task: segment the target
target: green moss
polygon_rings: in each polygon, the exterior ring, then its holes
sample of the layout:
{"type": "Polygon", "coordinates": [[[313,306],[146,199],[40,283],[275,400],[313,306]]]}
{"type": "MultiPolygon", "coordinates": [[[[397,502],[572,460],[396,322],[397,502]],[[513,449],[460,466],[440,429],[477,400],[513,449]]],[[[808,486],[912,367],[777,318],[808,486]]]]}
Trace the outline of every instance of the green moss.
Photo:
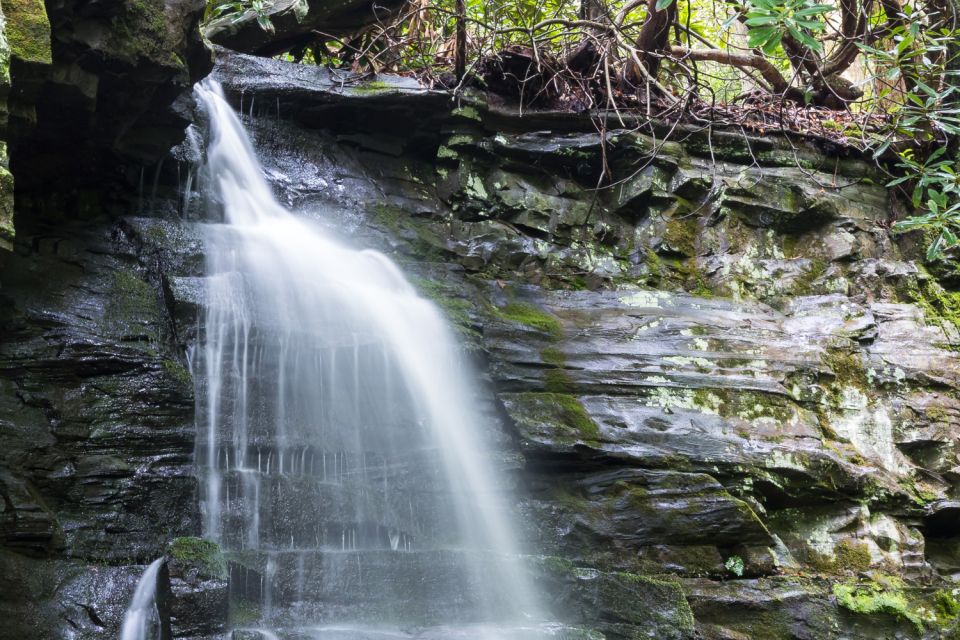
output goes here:
{"type": "Polygon", "coordinates": [[[948,334],[960,330],[960,292],[948,291],[932,279],[924,279],[907,284],[905,293],[907,297],[921,308],[928,323],[941,327],[948,334]]]}
{"type": "Polygon", "coordinates": [[[352,92],[361,94],[378,93],[391,90],[392,86],[388,83],[380,80],[371,80],[352,87],[352,92]]]}
{"type": "Polygon", "coordinates": [[[792,258],[797,256],[797,249],[799,238],[799,236],[790,234],[784,234],[782,237],[782,250],[785,258],[792,258]]]}
{"type": "Polygon", "coordinates": [[[957,597],[956,590],[947,590],[943,589],[935,592],[932,599],[935,607],[936,614],[939,620],[944,621],[952,620],[960,616],[960,601],[957,597]]]}
{"type": "Polygon", "coordinates": [[[192,377],[188,369],[180,362],[171,358],[163,359],[163,366],[166,373],[181,386],[192,386],[193,382],[192,377]]]}
{"type": "Polygon", "coordinates": [[[11,249],[15,231],[13,223],[14,219],[14,179],[11,173],[4,167],[0,165],[0,248],[11,249]]]}
{"type": "Polygon", "coordinates": [[[869,389],[869,378],[861,358],[855,353],[849,351],[831,350],[826,353],[823,359],[835,376],[835,386],[837,390],[845,386],[851,386],[861,389],[869,389]]]}
{"type": "Polygon", "coordinates": [[[709,298],[714,296],[714,293],[707,280],[705,275],[699,271],[692,275],[692,285],[689,289],[690,293],[696,296],[704,298],[709,298]]]}
{"type": "Polygon", "coordinates": [[[812,259],[808,268],[799,276],[793,282],[790,290],[790,294],[796,296],[812,295],[816,293],[815,282],[825,274],[829,266],[827,262],[821,259],[812,259]]]}
{"type": "Polygon", "coordinates": [[[149,334],[152,338],[156,329],[159,313],[158,297],[153,288],[133,271],[126,269],[119,269],[113,273],[108,304],[104,313],[104,320],[109,330],[128,336],[149,334]]]}
{"type": "Polygon", "coordinates": [[[481,121],[482,119],[476,108],[472,106],[464,106],[453,109],[451,113],[452,116],[477,121],[481,121]]]}
{"type": "Polygon", "coordinates": [[[567,425],[573,428],[586,440],[597,440],[600,436],[600,430],[598,426],[589,415],[576,397],[571,395],[556,393],[552,393],[552,400],[561,411],[561,415],[567,425]]]}
{"type": "Polygon", "coordinates": [[[626,572],[618,572],[614,574],[622,583],[639,587],[646,589],[651,588],[662,593],[670,593],[677,606],[671,623],[675,629],[691,633],[695,625],[695,620],[684,593],[683,588],[678,580],[668,578],[660,576],[655,577],[626,572]]]}
{"type": "Polygon", "coordinates": [[[540,422],[549,424],[559,438],[571,438],[577,440],[591,442],[598,440],[600,436],[600,429],[590,416],[577,398],[570,394],[554,392],[544,393],[524,393],[519,395],[530,412],[530,416],[540,422]]]}
{"type": "Polygon", "coordinates": [[[531,304],[523,302],[511,302],[503,307],[495,309],[495,313],[499,317],[509,321],[521,324],[545,333],[555,341],[563,335],[563,325],[556,317],[542,310],[531,304]]]}
{"type": "Polygon", "coordinates": [[[548,392],[563,393],[569,392],[574,386],[573,380],[565,369],[566,363],[566,358],[564,353],[555,347],[550,346],[541,350],[540,354],[541,360],[544,364],[552,366],[556,368],[546,370],[543,376],[545,388],[548,392]]]}
{"type": "Polygon", "coordinates": [[[835,565],[838,570],[843,571],[849,571],[855,573],[862,573],[866,571],[870,568],[872,561],[871,555],[868,547],[865,543],[861,543],[850,540],[843,540],[835,547],[835,565]]]}
{"type": "Polygon", "coordinates": [[[112,18],[110,38],[106,48],[108,52],[133,62],[146,58],[173,67],[184,67],[184,62],[176,53],[177,43],[172,39],[168,30],[168,23],[165,13],[165,3],[161,0],[124,0],[121,4],[122,9],[112,18]]]}
{"type": "Polygon", "coordinates": [[[564,369],[549,369],[544,374],[544,384],[546,391],[556,393],[568,393],[574,388],[573,380],[564,369]]]}
{"type": "Polygon", "coordinates": [[[566,358],[564,353],[560,350],[554,347],[546,347],[539,352],[543,363],[562,368],[566,366],[566,358]]]}
{"type": "Polygon", "coordinates": [[[837,600],[838,605],[854,613],[866,615],[884,614],[908,621],[914,625],[919,633],[923,633],[924,629],[923,621],[902,591],[902,584],[894,581],[886,581],[887,585],[879,582],[861,583],[838,583],[833,585],[832,591],[837,600]]]}
{"type": "Polygon", "coordinates": [[[374,226],[388,230],[398,237],[408,238],[411,231],[415,236],[408,239],[412,253],[419,259],[425,262],[448,262],[449,254],[443,248],[444,242],[431,227],[428,223],[422,223],[412,218],[404,210],[379,203],[373,206],[370,211],[374,226]]]}
{"type": "Polygon", "coordinates": [[[678,471],[693,471],[693,465],[690,459],[682,454],[674,453],[669,453],[662,456],[654,462],[654,466],[661,468],[678,471]]]}
{"type": "Polygon", "coordinates": [[[697,218],[689,215],[671,218],[667,221],[664,232],[663,239],[670,249],[685,256],[692,256],[696,254],[697,225],[697,218]]]}
{"type": "Polygon", "coordinates": [[[5,32],[12,57],[25,62],[44,64],[52,64],[50,25],[43,0],[4,0],[2,5],[6,21],[5,32]]]}
{"type": "Polygon", "coordinates": [[[575,568],[575,564],[570,559],[554,556],[535,557],[535,555],[532,559],[543,568],[553,573],[562,574],[567,574],[573,572],[575,568]]]}
{"type": "Polygon", "coordinates": [[[194,537],[181,537],[173,540],[169,545],[168,554],[176,561],[190,567],[196,567],[202,576],[219,579],[227,579],[227,568],[225,559],[218,544],[212,541],[194,537]]]}

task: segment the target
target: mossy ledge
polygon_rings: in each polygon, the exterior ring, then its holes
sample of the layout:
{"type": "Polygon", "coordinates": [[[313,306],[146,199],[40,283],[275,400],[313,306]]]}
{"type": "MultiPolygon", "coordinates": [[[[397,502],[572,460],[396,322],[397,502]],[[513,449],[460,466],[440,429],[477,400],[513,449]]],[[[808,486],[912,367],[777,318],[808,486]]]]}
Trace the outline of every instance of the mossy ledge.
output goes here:
{"type": "Polygon", "coordinates": [[[954,637],[957,619],[960,614],[960,602],[957,598],[958,589],[923,590],[909,589],[901,579],[895,576],[876,573],[871,580],[858,582],[854,581],[835,583],[831,589],[839,606],[853,613],[865,615],[887,615],[899,620],[909,622],[916,630],[922,636],[929,630],[948,633],[937,637],[954,637]]]}
{"type": "Polygon", "coordinates": [[[494,310],[495,314],[502,319],[521,324],[546,334],[553,340],[557,340],[563,336],[563,326],[559,319],[547,312],[529,303],[523,302],[512,302],[494,310]]]}
{"type": "Polygon", "coordinates": [[[168,554],[173,561],[183,566],[185,572],[195,568],[201,577],[212,579],[227,579],[227,565],[221,549],[216,542],[196,537],[181,537],[172,540],[168,548],[168,554]]]}
{"type": "Polygon", "coordinates": [[[599,426],[590,416],[577,397],[569,394],[552,392],[544,393],[523,393],[518,396],[530,407],[537,407],[534,411],[535,418],[546,423],[555,423],[561,436],[564,436],[590,443],[595,442],[601,438],[601,432],[599,426]]]}

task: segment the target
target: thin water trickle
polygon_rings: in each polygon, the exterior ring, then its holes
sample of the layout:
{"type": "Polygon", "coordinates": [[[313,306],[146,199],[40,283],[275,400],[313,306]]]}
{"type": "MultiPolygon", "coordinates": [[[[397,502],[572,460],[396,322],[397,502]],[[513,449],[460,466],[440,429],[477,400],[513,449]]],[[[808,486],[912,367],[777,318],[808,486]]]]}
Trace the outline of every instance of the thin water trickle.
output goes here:
{"type": "Polygon", "coordinates": [[[244,570],[260,575],[258,590],[233,595],[260,605],[260,628],[283,624],[359,623],[374,620],[382,624],[495,624],[542,619],[536,594],[521,566],[502,486],[490,466],[493,455],[481,438],[483,427],[470,390],[471,380],[454,335],[434,305],[419,296],[396,266],[379,252],[350,248],[281,206],[275,198],[240,122],[217,85],[207,80],[196,89],[211,121],[205,181],[223,212],[224,223],[205,225],[208,295],[201,348],[193,354],[198,381],[198,421],[206,436],[198,440],[198,461],[203,477],[204,532],[230,552],[244,550],[244,570]]]}
{"type": "Polygon", "coordinates": [[[159,640],[161,631],[161,624],[156,599],[156,591],[158,574],[164,559],[160,558],[150,564],[137,584],[133,598],[125,614],[121,630],[120,640],[159,640]]]}

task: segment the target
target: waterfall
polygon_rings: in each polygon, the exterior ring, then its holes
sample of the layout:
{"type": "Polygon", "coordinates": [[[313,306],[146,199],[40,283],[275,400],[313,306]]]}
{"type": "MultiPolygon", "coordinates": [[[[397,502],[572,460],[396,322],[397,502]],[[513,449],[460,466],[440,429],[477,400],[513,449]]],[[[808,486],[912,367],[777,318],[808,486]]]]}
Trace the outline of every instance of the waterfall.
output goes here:
{"type": "Polygon", "coordinates": [[[132,601],[124,616],[121,633],[120,640],[157,640],[160,636],[160,622],[156,599],[157,577],[164,559],[160,558],[150,564],[138,582],[132,601]]]}
{"type": "Polygon", "coordinates": [[[382,627],[521,624],[542,619],[536,595],[523,568],[507,506],[509,491],[493,467],[495,456],[473,395],[473,382],[454,335],[434,305],[419,296],[394,263],[378,252],[353,248],[277,203],[242,125],[217,84],[207,80],[196,91],[209,117],[207,172],[211,199],[222,208],[224,222],[205,225],[207,304],[200,347],[196,352],[198,385],[198,464],[202,478],[205,535],[218,541],[230,557],[243,558],[231,568],[231,599],[249,604],[262,628],[374,625],[382,627]]]}

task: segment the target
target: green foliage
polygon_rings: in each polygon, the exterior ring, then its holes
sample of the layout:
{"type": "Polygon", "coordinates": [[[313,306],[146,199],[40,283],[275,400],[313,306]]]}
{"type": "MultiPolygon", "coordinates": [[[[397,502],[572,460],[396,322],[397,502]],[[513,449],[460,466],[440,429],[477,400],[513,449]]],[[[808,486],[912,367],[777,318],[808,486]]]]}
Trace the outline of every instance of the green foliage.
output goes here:
{"type": "Polygon", "coordinates": [[[867,64],[875,68],[879,86],[875,101],[882,105],[894,98],[895,102],[887,106],[889,122],[871,139],[875,157],[880,158],[896,143],[910,145],[897,152],[896,177],[887,184],[891,187],[911,186],[910,200],[917,213],[898,222],[893,229],[897,232],[923,230],[931,236],[926,255],[928,262],[942,258],[946,250],[958,244],[957,234],[960,229],[960,185],[955,168],[956,160],[955,141],[960,132],[960,95],[956,81],[960,69],[957,46],[960,30],[942,26],[924,29],[924,23],[931,19],[918,7],[907,4],[904,8],[903,23],[892,29],[885,46],[858,44],[867,64]]]}
{"type": "Polygon", "coordinates": [[[724,564],[725,568],[737,577],[742,577],[744,572],[745,567],[743,559],[737,555],[732,555],[727,558],[724,564]]]}
{"type": "Polygon", "coordinates": [[[951,620],[960,616],[960,601],[956,598],[960,594],[960,590],[956,589],[950,590],[940,590],[935,593],[933,599],[938,618],[945,620],[951,620]]]}
{"type": "Polygon", "coordinates": [[[781,44],[784,35],[788,34],[801,43],[818,52],[823,51],[823,46],[812,34],[824,32],[826,26],[821,18],[835,9],[832,5],[817,4],[811,0],[749,0],[750,6],[745,23],[749,28],[748,39],[748,46],[752,48],[761,48],[767,55],[773,55],[781,44]]]}
{"type": "Polygon", "coordinates": [[[934,236],[928,247],[926,257],[929,262],[942,258],[944,251],[957,245],[960,231],[960,182],[956,170],[956,159],[948,157],[946,147],[938,147],[923,161],[916,160],[913,150],[901,152],[898,166],[902,173],[900,177],[890,182],[888,186],[895,186],[909,181],[914,183],[911,200],[914,207],[922,211],[918,214],[895,223],[894,230],[900,232],[919,230],[930,230],[934,236]]]}
{"type": "MultiPolygon", "coordinates": [[[[790,123],[787,112],[778,109],[780,127],[802,131],[811,128],[820,135],[870,150],[883,167],[893,169],[890,185],[910,192],[914,212],[895,226],[894,231],[924,230],[931,238],[927,258],[934,261],[960,242],[960,189],[955,169],[960,139],[960,7],[928,0],[881,3],[865,0],[656,0],[651,11],[648,3],[625,0],[466,0],[461,15],[456,0],[424,0],[412,3],[393,20],[338,37],[317,32],[314,40],[293,39],[284,59],[376,73],[388,71],[417,74],[433,86],[450,82],[441,72],[454,68],[454,51],[464,49],[468,74],[456,90],[471,86],[518,94],[512,97],[525,101],[533,93],[563,108],[642,109],[646,117],[684,118],[676,109],[699,114],[720,105],[733,110],[744,96],[766,92],[768,101],[804,105],[837,110],[834,118],[815,112],[790,123]],[[651,40],[647,22],[666,13],[674,23],[651,40]],[[638,85],[638,64],[652,72],[638,85]],[[508,47],[515,67],[502,67],[508,47]],[[575,56],[590,44],[591,55],[575,56]],[[652,93],[660,105],[649,102],[652,93]]],[[[272,30],[269,0],[209,0],[206,21],[249,20],[252,14],[264,30],[272,30]]],[[[773,123],[763,118],[751,126],[769,131],[773,123]]],[[[358,91],[380,89],[369,84],[358,91]]]]}
{"type": "Polygon", "coordinates": [[[269,33],[274,33],[274,28],[268,12],[273,3],[266,0],[229,0],[225,2],[218,0],[214,0],[208,3],[205,19],[205,23],[224,18],[229,18],[235,23],[250,14],[254,16],[260,28],[269,33]]]}

